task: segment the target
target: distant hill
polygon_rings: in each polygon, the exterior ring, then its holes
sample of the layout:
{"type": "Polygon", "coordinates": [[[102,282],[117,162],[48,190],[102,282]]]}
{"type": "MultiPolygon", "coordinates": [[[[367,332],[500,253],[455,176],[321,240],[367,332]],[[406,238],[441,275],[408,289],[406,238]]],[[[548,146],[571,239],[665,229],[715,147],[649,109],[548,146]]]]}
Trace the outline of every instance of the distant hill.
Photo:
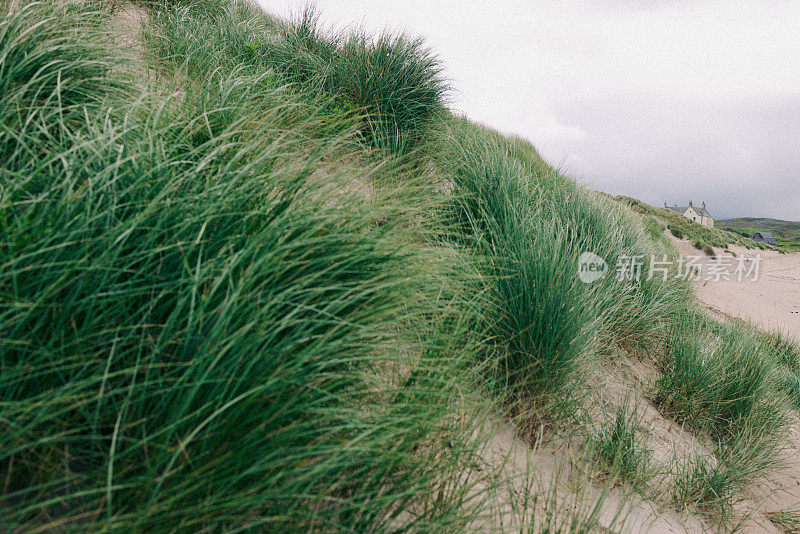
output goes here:
{"type": "Polygon", "coordinates": [[[722,228],[744,235],[751,235],[755,232],[760,231],[767,231],[773,233],[778,243],[788,248],[800,250],[800,222],[794,221],[789,221],[767,218],[757,218],[745,217],[743,218],[719,219],[716,222],[717,227],[722,228]]]}

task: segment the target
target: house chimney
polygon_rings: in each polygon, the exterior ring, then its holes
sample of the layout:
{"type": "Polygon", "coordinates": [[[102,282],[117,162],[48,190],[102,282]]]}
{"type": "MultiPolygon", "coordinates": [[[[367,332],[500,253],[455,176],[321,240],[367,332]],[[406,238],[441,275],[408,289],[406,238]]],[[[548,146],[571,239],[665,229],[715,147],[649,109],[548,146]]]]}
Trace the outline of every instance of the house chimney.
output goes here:
{"type": "Polygon", "coordinates": [[[704,201],[702,203],[702,209],[704,210],[706,209],[706,205],[704,201]]]}
{"type": "Polygon", "coordinates": [[[667,208],[667,203],[665,200],[664,205],[664,207],[667,208]]]}
{"type": "Polygon", "coordinates": [[[693,207],[693,204],[691,200],[689,202],[689,207],[693,207]]]}

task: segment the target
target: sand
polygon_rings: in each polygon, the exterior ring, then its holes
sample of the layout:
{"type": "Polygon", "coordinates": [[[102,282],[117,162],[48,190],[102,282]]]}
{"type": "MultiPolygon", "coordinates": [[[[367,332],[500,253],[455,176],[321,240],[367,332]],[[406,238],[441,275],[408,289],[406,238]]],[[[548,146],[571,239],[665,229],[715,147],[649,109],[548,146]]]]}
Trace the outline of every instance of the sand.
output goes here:
{"type": "Polygon", "coordinates": [[[730,271],[732,275],[729,280],[721,279],[716,281],[716,276],[709,277],[709,265],[714,261],[693,247],[690,242],[669,236],[683,256],[702,256],[703,273],[701,279],[693,282],[695,292],[701,302],[714,313],[750,321],[767,331],[779,331],[800,342],[800,254],[783,254],[773,251],[750,250],[736,246],[729,247],[736,254],[736,258],[719,249],[715,249],[716,253],[731,263],[730,271]],[[761,257],[758,271],[758,278],[744,277],[741,282],[733,274],[740,258],[754,258],[746,263],[747,268],[755,264],[757,254],[761,257]]]}

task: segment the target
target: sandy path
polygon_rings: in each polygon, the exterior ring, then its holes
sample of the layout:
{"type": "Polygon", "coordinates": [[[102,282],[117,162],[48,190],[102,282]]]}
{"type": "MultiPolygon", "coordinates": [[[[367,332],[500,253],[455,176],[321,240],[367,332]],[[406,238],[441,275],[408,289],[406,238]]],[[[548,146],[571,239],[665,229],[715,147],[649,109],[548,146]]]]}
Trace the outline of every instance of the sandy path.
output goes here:
{"type": "Polygon", "coordinates": [[[143,25],[148,19],[147,12],[140,6],[126,2],[117,8],[112,19],[112,27],[117,49],[125,59],[129,60],[137,73],[141,73],[147,71],[147,65],[145,61],[145,50],[142,38],[143,25]]]}
{"type": "MultiPolygon", "coordinates": [[[[715,312],[748,320],[769,331],[778,330],[800,342],[800,254],[782,254],[772,251],[750,250],[731,245],[731,249],[738,257],[732,257],[719,249],[715,249],[718,255],[725,257],[731,262],[730,271],[732,275],[729,280],[721,279],[717,281],[713,275],[709,281],[709,266],[713,261],[695,248],[688,241],[670,238],[682,256],[703,256],[701,262],[703,266],[702,279],[693,283],[695,291],[702,303],[715,312]],[[753,258],[757,255],[761,256],[757,281],[748,276],[739,281],[733,274],[740,258],[753,258]]],[[[747,262],[748,269],[754,263],[747,262]]]]}

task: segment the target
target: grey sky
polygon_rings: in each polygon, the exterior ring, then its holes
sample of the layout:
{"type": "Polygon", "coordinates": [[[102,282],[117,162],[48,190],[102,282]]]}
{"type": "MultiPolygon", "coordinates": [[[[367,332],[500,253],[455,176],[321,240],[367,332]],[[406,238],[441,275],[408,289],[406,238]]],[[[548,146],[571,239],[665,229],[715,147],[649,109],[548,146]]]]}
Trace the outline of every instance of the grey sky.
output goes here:
{"type": "MultiPolygon", "coordinates": [[[[443,63],[454,88],[450,107],[497,129],[527,137],[550,163],[594,188],[617,194],[628,194],[653,204],[705,201],[714,216],[766,216],[800,221],[800,2],[679,1],[675,0],[644,2],[603,0],[570,1],[474,0],[316,0],[324,22],[338,28],[360,25],[375,33],[386,27],[424,37],[443,63]]],[[[285,16],[300,11],[307,0],[259,0],[269,11],[285,16]]]]}

